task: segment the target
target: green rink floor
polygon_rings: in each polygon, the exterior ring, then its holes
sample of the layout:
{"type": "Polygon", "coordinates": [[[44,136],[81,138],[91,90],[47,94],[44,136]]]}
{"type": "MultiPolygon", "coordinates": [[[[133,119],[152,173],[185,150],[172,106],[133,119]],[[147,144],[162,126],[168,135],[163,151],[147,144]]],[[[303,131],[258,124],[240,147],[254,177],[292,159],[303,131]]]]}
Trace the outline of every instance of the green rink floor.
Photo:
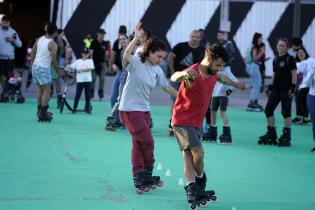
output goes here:
{"type": "MultiPolygon", "coordinates": [[[[109,103],[93,101],[93,115],[82,113],[72,114],[66,109],[61,115],[55,107],[56,101],[51,101],[51,111],[55,114],[52,123],[39,123],[35,117],[36,109],[35,100],[26,100],[26,104],[0,104],[0,210],[123,210],[181,210],[188,209],[185,192],[179,181],[183,176],[183,165],[182,154],[179,150],[175,137],[167,137],[167,127],[169,116],[169,106],[152,106],[152,116],[154,123],[152,130],[155,141],[155,174],[160,175],[164,183],[163,187],[142,195],[137,195],[133,186],[131,171],[131,137],[126,130],[120,129],[115,132],[104,131],[105,116],[110,110],[109,103]],[[156,166],[160,163],[162,169],[157,171],[156,166]],[[165,176],[168,169],[172,176],[165,176]]],[[[234,207],[238,210],[315,210],[315,155],[309,151],[313,146],[311,131],[311,126],[294,126],[292,134],[292,146],[288,148],[280,148],[273,146],[261,146],[257,145],[258,136],[266,132],[266,121],[263,113],[255,113],[229,107],[228,113],[233,137],[233,145],[230,146],[204,142],[205,156],[205,168],[208,178],[207,188],[215,190],[219,198],[218,203],[208,205],[205,209],[230,210],[234,207]]],[[[277,113],[277,131],[280,136],[283,125],[281,115],[277,113]]],[[[221,119],[218,119],[219,134],[221,134],[221,119]]]]}

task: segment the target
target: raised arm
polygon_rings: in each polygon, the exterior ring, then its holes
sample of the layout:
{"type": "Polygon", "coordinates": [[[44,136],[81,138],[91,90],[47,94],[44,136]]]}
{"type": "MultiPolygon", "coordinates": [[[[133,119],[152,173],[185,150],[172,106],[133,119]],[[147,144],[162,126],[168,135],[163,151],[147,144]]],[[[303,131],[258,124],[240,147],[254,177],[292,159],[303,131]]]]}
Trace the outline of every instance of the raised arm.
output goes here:
{"type": "Polygon", "coordinates": [[[128,45],[124,52],[123,57],[122,64],[124,68],[126,68],[129,62],[133,51],[136,44],[137,44],[138,40],[141,35],[141,22],[139,22],[136,26],[134,31],[135,33],[135,35],[133,39],[128,45]]]}

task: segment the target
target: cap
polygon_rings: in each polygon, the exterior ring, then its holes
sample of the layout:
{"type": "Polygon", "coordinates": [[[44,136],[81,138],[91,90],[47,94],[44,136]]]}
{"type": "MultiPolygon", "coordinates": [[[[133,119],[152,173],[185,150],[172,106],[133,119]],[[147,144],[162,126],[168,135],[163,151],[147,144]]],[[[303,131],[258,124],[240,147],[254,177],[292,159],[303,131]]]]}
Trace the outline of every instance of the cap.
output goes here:
{"type": "Polygon", "coordinates": [[[126,34],[127,33],[127,29],[125,25],[121,25],[119,28],[118,33],[126,34]]]}
{"type": "Polygon", "coordinates": [[[100,28],[98,31],[98,33],[102,34],[106,34],[106,31],[104,29],[100,28]]]}
{"type": "Polygon", "coordinates": [[[81,53],[88,54],[89,52],[89,48],[85,47],[83,47],[81,51],[81,53]]]}

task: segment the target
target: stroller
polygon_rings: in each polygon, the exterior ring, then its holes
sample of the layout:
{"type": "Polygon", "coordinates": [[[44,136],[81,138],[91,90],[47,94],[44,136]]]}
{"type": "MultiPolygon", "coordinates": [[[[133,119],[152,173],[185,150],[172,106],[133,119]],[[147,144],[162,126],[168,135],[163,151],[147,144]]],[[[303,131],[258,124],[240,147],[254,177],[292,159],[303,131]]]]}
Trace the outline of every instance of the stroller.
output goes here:
{"type": "Polygon", "coordinates": [[[3,92],[1,96],[0,97],[0,103],[4,103],[12,101],[16,101],[17,104],[21,104],[25,102],[25,98],[22,93],[22,73],[24,72],[16,71],[8,74],[8,78],[9,78],[6,83],[6,87],[5,87],[3,92]]]}
{"type": "MultiPolygon", "coordinates": [[[[73,85],[75,82],[75,72],[73,70],[65,68],[65,74],[63,76],[65,87],[64,85],[64,90],[61,101],[60,112],[61,113],[63,112],[65,105],[69,111],[73,112],[74,110],[68,102],[66,98],[67,91],[68,85],[73,85]]],[[[82,110],[76,110],[76,112],[85,112],[86,110],[84,109],[82,110]]],[[[89,106],[89,110],[91,113],[92,109],[92,105],[89,106]]]]}

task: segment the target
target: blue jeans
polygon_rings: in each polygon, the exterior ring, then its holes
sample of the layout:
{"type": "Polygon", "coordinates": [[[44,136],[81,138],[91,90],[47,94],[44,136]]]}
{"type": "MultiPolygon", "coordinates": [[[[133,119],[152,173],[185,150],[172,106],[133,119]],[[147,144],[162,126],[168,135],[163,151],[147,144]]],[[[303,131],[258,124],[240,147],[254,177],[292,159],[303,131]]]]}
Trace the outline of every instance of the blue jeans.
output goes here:
{"type": "Polygon", "coordinates": [[[251,90],[250,91],[250,99],[251,101],[258,100],[259,98],[260,93],[261,79],[261,75],[259,69],[259,65],[258,65],[255,63],[249,63],[251,64],[246,64],[246,71],[247,73],[250,77],[251,90]]]}
{"type": "Polygon", "coordinates": [[[309,94],[307,98],[307,104],[310,115],[311,120],[312,124],[313,136],[313,140],[315,144],[315,96],[309,94]]]}
{"type": "MultiPolygon", "coordinates": [[[[119,88],[122,82],[123,83],[124,83],[124,79],[123,81],[122,76],[124,76],[124,74],[122,70],[118,70],[112,86],[111,103],[111,105],[112,109],[113,109],[118,99],[119,93],[119,88]]],[[[117,123],[120,123],[119,116],[119,114],[117,110],[115,110],[112,114],[114,118],[115,118],[117,123]]],[[[117,109],[117,107],[114,108],[117,109]]]]}

